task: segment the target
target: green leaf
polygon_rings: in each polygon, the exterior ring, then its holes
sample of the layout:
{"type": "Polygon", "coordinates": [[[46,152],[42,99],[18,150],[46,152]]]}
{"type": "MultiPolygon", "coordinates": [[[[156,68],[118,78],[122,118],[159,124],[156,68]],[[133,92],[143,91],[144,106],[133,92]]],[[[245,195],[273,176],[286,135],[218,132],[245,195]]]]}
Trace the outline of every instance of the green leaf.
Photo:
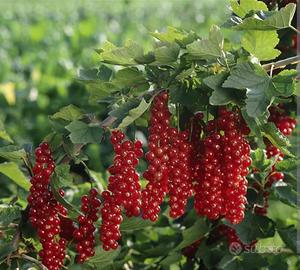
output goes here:
{"type": "Polygon", "coordinates": [[[239,4],[237,0],[231,0],[230,3],[232,9],[235,14],[242,18],[246,16],[246,14],[250,12],[251,11],[260,11],[258,10],[268,11],[268,7],[267,6],[264,2],[256,0],[240,0],[240,2],[239,4]]]}
{"type": "Polygon", "coordinates": [[[193,32],[189,32],[189,33],[179,29],[174,28],[169,26],[167,29],[167,31],[162,33],[156,32],[151,32],[150,34],[159,40],[166,43],[172,43],[176,42],[181,46],[183,47],[192,42],[196,39],[196,34],[193,32]]]}
{"type": "Polygon", "coordinates": [[[119,254],[121,249],[119,248],[115,250],[109,251],[104,251],[102,247],[98,246],[95,250],[95,255],[91,258],[89,260],[90,263],[101,264],[101,265],[110,264],[119,254]]]}
{"type": "Polygon", "coordinates": [[[294,158],[288,158],[290,159],[285,159],[276,163],[275,165],[275,169],[278,171],[282,171],[286,172],[289,171],[294,170],[296,169],[299,164],[300,166],[300,160],[298,160],[294,158]]]}
{"type": "Polygon", "coordinates": [[[89,97],[89,103],[93,105],[94,105],[108,97],[115,92],[117,92],[121,90],[118,88],[110,82],[104,82],[98,81],[100,82],[92,82],[87,85],[87,90],[90,96],[89,97]]]}
{"type": "Polygon", "coordinates": [[[238,269],[238,264],[239,264],[238,260],[239,258],[235,255],[231,254],[227,254],[221,259],[222,260],[217,263],[218,269],[229,269],[231,270],[238,269]]]}
{"type": "Polygon", "coordinates": [[[264,123],[261,127],[261,130],[264,136],[268,138],[268,139],[272,144],[278,148],[285,154],[292,157],[294,156],[285,148],[291,145],[287,137],[283,135],[275,125],[274,123],[269,122],[265,124],[264,123]]]}
{"type": "Polygon", "coordinates": [[[51,116],[52,119],[62,119],[67,121],[71,121],[78,120],[82,119],[84,115],[82,111],[77,107],[71,104],[69,105],[64,107],[59,110],[60,111],[51,116]]]}
{"type": "Polygon", "coordinates": [[[276,45],[279,43],[279,39],[277,34],[276,31],[246,31],[243,36],[241,42],[241,44],[244,48],[246,50],[253,55],[259,59],[259,60],[264,61],[273,59],[280,55],[281,52],[279,50],[275,49],[276,45]],[[268,42],[265,41],[268,40],[268,42]]]}
{"type": "Polygon", "coordinates": [[[6,162],[0,164],[0,173],[4,174],[5,175],[9,178],[16,184],[20,187],[27,191],[29,191],[30,186],[30,182],[28,180],[19,168],[17,164],[13,162],[6,162]]]}
{"type": "Polygon", "coordinates": [[[91,69],[80,69],[76,78],[85,84],[90,95],[89,99],[89,103],[94,104],[95,104],[108,96],[112,93],[119,90],[119,89],[109,82],[107,82],[111,79],[113,71],[112,70],[104,65],[100,66],[100,68],[96,69],[97,68],[91,69]]]}
{"type": "Polygon", "coordinates": [[[8,160],[15,161],[19,161],[26,157],[26,153],[24,149],[21,149],[15,146],[9,145],[11,146],[8,146],[0,147],[0,157],[2,157],[8,160]]]}
{"type": "Polygon", "coordinates": [[[262,31],[278,30],[291,27],[291,22],[294,16],[296,9],[296,4],[290,3],[278,11],[268,12],[263,12],[256,14],[252,17],[248,17],[243,20],[237,20],[239,19],[232,20],[233,24],[235,25],[235,29],[240,30],[264,30],[262,31]]]}
{"type": "Polygon", "coordinates": [[[98,68],[86,69],[79,69],[77,77],[77,79],[83,82],[87,83],[97,81],[109,81],[113,73],[112,69],[104,65],[102,65],[98,68]]]}
{"type": "Polygon", "coordinates": [[[66,128],[70,133],[70,138],[73,143],[77,144],[98,143],[101,141],[102,135],[102,129],[99,125],[95,126],[91,124],[87,124],[83,122],[75,120],[68,125],[67,124],[66,128]]]}
{"type": "Polygon", "coordinates": [[[272,160],[267,158],[266,153],[265,155],[265,151],[259,148],[254,151],[251,152],[252,164],[253,167],[258,169],[262,172],[263,172],[269,169],[272,164],[272,160]]]}
{"type": "Polygon", "coordinates": [[[205,59],[215,59],[221,57],[224,55],[223,48],[224,39],[222,34],[220,31],[219,27],[213,25],[210,31],[208,39],[204,39],[197,41],[194,42],[188,45],[187,46],[187,51],[190,58],[194,60],[205,59]]]}
{"type": "Polygon", "coordinates": [[[141,101],[137,98],[130,98],[125,102],[119,105],[116,105],[114,109],[110,113],[109,111],[109,115],[116,118],[116,121],[114,122],[114,126],[117,127],[122,123],[123,119],[127,117],[132,109],[135,109],[140,105],[141,101]]]}
{"type": "Polygon", "coordinates": [[[142,219],[143,218],[137,217],[133,217],[129,218],[125,217],[120,227],[121,231],[130,231],[143,229],[152,225],[153,224],[151,221],[142,219]]]}
{"type": "Polygon", "coordinates": [[[286,228],[278,229],[278,232],[281,238],[284,242],[288,248],[289,248],[296,253],[298,252],[297,247],[297,230],[295,226],[293,225],[286,228]]]}
{"type": "Polygon", "coordinates": [[[137,88],[143,91],[147,90],[149,87],[149,85],[142,71],[141,71],[134,67],[129,67],[131,68],[125,68],[120,70],[116,73],[115,77],[111,83],[121,89],[122,88],[132,87],[133,88],[137,88]]]}
{"type": "Polygon", "coordinates": [[[233,225],[226,223],[230,226],[236,229],[238,235],[242,242],[247,243],[249,243],[254,240],[261,238],[266,238],[274,236],[275,232],[275,224],[272,220],[267,217],[253,214],[249,211],[245,212],[245,216],[244,220],[240,223],[236,225],[233,225]]]}
{"type": "Polygon", "coordinates": [[[156,60],[155,63],[162,65],[172,64],[172,63],[177,61],[180,49],[180,48],[177,44],[173,43],[171,45],[167,45],[159,47],[154,50],[155,60],[156,60]]]}
{"type": "Polygon", "coordinates": [[[170,87],[170,100],[174,103],[179,103],[186,107],[192,112],[196,112],[205,109],[208,103],[209,95],[208,97],[207,91],[206,91],[202,88],[198,87],[194,89],[188,89],[182,85],[178,87],[176,84],[174,87],[170,87]]]}
{"type": "MultiPolygon", "coordinates": [[[[18,247],[14,247],[12,242],[10,243],[1,243],[0,248],[0,260],[4,259],[6,257],[10,254],[14,252],[17,248],[18,247]]],[[[5,269],[13,269],[11,268],[2,268],[5,269]]]]}
{"type": "Polygon", "coordinates": [[[247,112],[246,109],[247,108],[241,108],[242,115],[246,123],[251,130],[253,134],[254,134],[257,139],[258,146],[261,148],[264,148],[265,144],[264,146],[263,137],[260,128],[260,123],[257,118],[250,117],[247,112]]]}
{"type": "Polygon", "coordinates": [[[13,143],[14,142],[7,132],[6,131],[4,127],[4,125],[2,121],[1,120],[0,118],[0,139],[2,139],[11,143],[13,143]]]}
{"type": "Polygon", "coordinates": [[[241,96],[242,95],[239,95],[244,93],[240,93],[233,89],[227,88],[223,88],[222,85],[228,75],[227,73],[219,73],[219,74],[211,76],[208,77],[203,80],[206,85],[210,88],[214,90],[211,95],[209,101],[210,104],[216,106],[221,105],[225,105],[229,103],[239,103],[241,96]]]}
{"type": "Polygon", "coordinates": [[[161,265],[168,267],[173,264],[177,263],[178,265],[178,263],[181,259],[182,258],[182,254],[177,252],[172,252],[174,253],[171,253],[161,261],[160,262],[161,265]]]}
{"type": "Polygon", "coordinates": [[[144,55],[142,47],[138,44],[131,40],[126,41],[126,42],[124,47],[117,47],[112,44],[113,43],[106,42],[103,47],[99,50],[98,51],[100,58],[102,62],[112,64],[126,66],[134,65],[138,64],[135,59],[140,57],[144,55]]]}
{"type": "Polygon", "coordinates": [[[56,165],[55,172],[58,182],[59,187],[70,186],[73,182],[73,178],[71,174],[70,173],[70,165],[65,164],[61,164],[57,166],[56,165]]]}
{"type": "Polygon", "coordinates": [[[137,119],[142,116],[144,112],[148,109],[151,103],[152,102],[147,103],[143,98],[139,105],[135,108],[128,111],[128,115],[124,118],[123,118],[121,123],[119,124],[118,128],[120,129],[124,128],[128,126],[132,123],[137,119]]]}
{"type": "Polygon", "coordinates": [[[266,113],[268,108],[271,104],[274,93],[275,88],[273,84],[271,79],[266,72],[261,66],[255,65],[248,62],[246,62],[237,65],[231,72],[230,76],[227,79],[223,84],[223,87],[241,89],[246,89],[247,91],[246,107],[247,113],[250,117],[260,117],[266,113]]]}
{"type": "Polygon", "coordinates": [[[6,226],[10,224],[11,223],[15,222],[20,219],[21,215],[21,211],[20,207],[16,206],[6,205],[0,205],[0,223],[2,226],[6,226]]]}
{"type": "Polygon", "coordinates": [[[180,250],[185,247],[193,243],[203,237],[208,231],[208,226],[205,221],[204,219],[197,219],[197,220],[194,224],[194,225],[189,228],[184,230],[182,233],[183,239],[181,243],[174,249],[176,250],[180,250]]]}
{"type": "Polygon", "coordinates": [[[56,173],[54,173],[51,178],[50,185],[51,186],[51,190],[56,200],[64,206],[68,211],[68,217],[72,219],[75,219],[81,214],[79,210],[73,205],[60,195],[59,190],[61,187],[61,183],[58,178],[56,173]]]}
{"type": "Polygon", "coordinates": [[[296,90],[296,80],[295,80],[298,74],[297,70],[292,70],[284,70],[282,71],[278,74],[274,76],[272,80],[275,86],[276,90],[280,95],[281,96],[288,97],[292,95],[296,90]]]}
{"type": "Polygon", "coordinates": [[[275,197],[284,203],[296,208],[297,208],[297,192],[293,189],[291,185],[283,182],[277,182],[272,186],[272,190],[275,197]]]}

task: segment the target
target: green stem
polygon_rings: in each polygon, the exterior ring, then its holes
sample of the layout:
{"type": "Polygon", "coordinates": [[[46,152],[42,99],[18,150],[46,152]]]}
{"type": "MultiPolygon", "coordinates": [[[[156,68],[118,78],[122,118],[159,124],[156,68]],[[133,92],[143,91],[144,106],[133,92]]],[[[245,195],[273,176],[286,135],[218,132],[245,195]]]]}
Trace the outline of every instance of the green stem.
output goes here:
{"type": "Polygon", "coordinates": [[[296,32],[299,36],[300,35],[300,31],[291,25],[289,28],[296,32]]]}

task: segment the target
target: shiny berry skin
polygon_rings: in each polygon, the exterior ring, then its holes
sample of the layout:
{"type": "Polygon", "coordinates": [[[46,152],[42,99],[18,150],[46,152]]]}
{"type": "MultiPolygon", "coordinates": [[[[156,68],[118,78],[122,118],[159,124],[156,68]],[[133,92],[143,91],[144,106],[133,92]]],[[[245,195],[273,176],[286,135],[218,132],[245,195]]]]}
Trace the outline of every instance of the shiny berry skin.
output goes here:
{"type": "Polygon", "coordinates": [[[122,209],[124,209],[126,217],[139,216],[141,205],[141,186],[139,182],[139,175],[136,170],[139,160],[143,155],[142,142],[138,140],[134,142],[125,139],[125,134],[118,130],[112,132],[111,138],[110,140],[113,146],[115,152],[115,156],[113,161],[113,165],[109,167],[108,171],[110,172],[109,181],[107,191],[102,192],[102,197],[104,201],[103,209],[101,209],[102,223],[100,230],[100,239],[102,242],[104,250],[116,249],[118,246],[118,240],[120,239],[121,235],[119,228],[122,221],[122,209]]]}
{"type": "Polygon", "coordinates": [[[95,237],[94,233],[96,229],[94,224],[98,219],[98,213],[100,209],[101,203],[97,196],[99,195],[97,189],[93,188],[89,191],[89,195],[83,195],[81,198],[82,205],[81,207],[83,214],[77,217],[78,223],[79,223],[78,228],[73,231],[73,236],[76,242],[77,256],[77,263],[84,263],[88,258],[93,257],[95,253],[94,248],[95,250],[95,237]]]}
{"type": "MultiPolygon", "coordinates": [[[[42,249],[39,254],[42,262],[49,270],[60,270],[64,261],[67,242],[64,236],[69,237],[65,231],[65,227],[67,220],[64,216],[67,214],[66,210],[62,205],[57,202],[52,193],[49,186],[50,178],[55,168],[55,163],[54,163],[51,151],[47,142],[43,142],[35,151],[36,162],[33,168],[33,176],[30,181],[32,185],[30,189],[30,193],[28,197],[28,202],[30,207],[29,214],[29,220],[31,224],[37,231],[39,239],[42,245],[42,249]]],[[[60,193],[63,197],[63,192],[61,189],[60,193]]]]}
{"type": "Polygon", "coordinates": [[[203,141],[199,141],[199,136],[192,136],[192,142],[195,148],[198,152],[192,155],[197,158],[193,165],[194,193],[195,191],[194,204],[195,210],[199,215],[206,216],[211,220],[215,220],[224,216],[229,221],[234,224],[240,223],[244,217],[245,204],[247,203],[246,196],[248,183],[246,179],[251,164],[250,151],[250,145],[244,136],[246,128],[239,124],[244,122],[239,113],[228,110],[220,106],[219,112],[219,116],[215,119],[208,122],[205,128],[204,133],[205,137],[203,141]]]}

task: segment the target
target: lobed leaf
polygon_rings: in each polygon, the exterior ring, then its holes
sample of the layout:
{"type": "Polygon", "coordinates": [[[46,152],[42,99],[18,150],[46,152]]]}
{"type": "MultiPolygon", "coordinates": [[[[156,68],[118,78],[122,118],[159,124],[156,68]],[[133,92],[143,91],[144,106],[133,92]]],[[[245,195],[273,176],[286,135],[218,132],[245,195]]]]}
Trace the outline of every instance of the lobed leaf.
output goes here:
{"type": "Polygon", "coordinates": [[[20,169],[16,163],[12,162],[5,162],[0,164],[0,173],[4,174],[5,175],[16,184],[20,187],[27,191],[29,191],[30,185],[30,183],[26,177],[20,169]]]}

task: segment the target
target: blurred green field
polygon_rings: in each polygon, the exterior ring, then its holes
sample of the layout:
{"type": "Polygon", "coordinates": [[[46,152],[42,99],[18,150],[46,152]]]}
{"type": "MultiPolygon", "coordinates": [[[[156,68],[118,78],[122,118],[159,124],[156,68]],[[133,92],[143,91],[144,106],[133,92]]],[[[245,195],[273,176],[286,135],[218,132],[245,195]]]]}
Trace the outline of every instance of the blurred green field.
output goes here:
{"type": "MultiPolygon", "coordinates": [[[[70,104],[87,107],[87,94],[83,86],[75,80],[76,70],[81,67],[89,67],[97,65],[97,55],[93,50],[99,48],[104,41],[108,40],[116,44],[121,44],[127,39],[132,39],[140,43],[145,47],[150,47],[153,41],[146,37],[149,31],[163,30],[168,26],[173,26],[195,31],[200,34],[205,35],[211,24],[221,24],[229,12],[226,1],[210,0],[212,1],[176,0],[163,1],[153,0],[119,0],[77,1],[73,0],[61,1],[25,1],[18,0],[14,1],[0,1],[0,119],[4,124],[8,132],[17,144],[31,144],[36,145],[51,131],[51,125],[47,118],[61,107],[70,104]]],[[[95,147],[90,154],[94,156],[95,164],[99,163],[98,157],[99,151],[95,147]]],[[[100,114],[105,113],[105,106],[99,106],[92,108],[100,114]]]]}

